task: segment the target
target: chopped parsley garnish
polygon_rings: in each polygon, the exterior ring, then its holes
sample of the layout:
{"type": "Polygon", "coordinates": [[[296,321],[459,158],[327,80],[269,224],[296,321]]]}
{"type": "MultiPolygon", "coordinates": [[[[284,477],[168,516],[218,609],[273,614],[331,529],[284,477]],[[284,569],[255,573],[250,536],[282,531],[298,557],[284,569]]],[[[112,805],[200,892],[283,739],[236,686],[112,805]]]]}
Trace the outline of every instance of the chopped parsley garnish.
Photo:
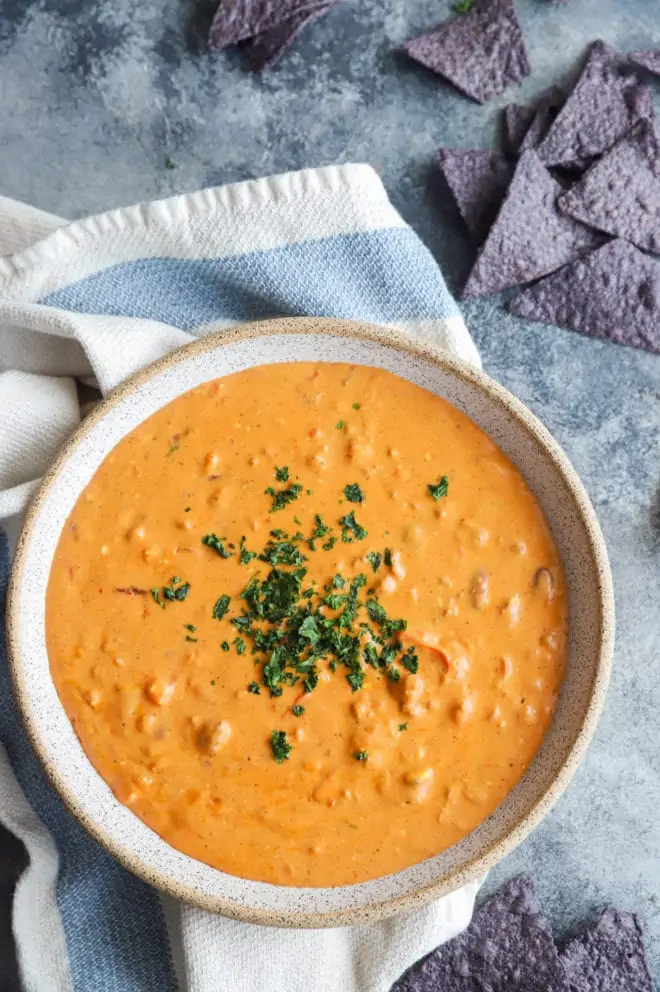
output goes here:
{"type": "Polygon", "coordinates": [[[231,601],[229,595],[223,594],[215,602],[212,612],[212,617],[217,620],[222,620],[228,610],[231,601]]]}
{"type": "Polygon", "coordinates": [[[152,599],[153,598],[157,605],[164,609],[166,604],[160,599],[160,594],[158,588],[153,587],[151,590],[152,599]]]}
{"type": "Polygon", "coordinates": [[[354,540],[362,540],[368,536],[367,530],[358,523],[355,518],[355,513],[353,510],[351,513],[340,518],[339,523],[342,528],[342,543],[353,543],[354,540]]]}
{"type": "Polygon", "coordinates": [[[455,0],[453,7],[454,11],[459,14],[465,13],[469,12],[472,8],[475,0],[455,0]]]}
{"type": "Polygon", "coordinates": [[[378,571],[384,557],[379,553],[374,551],[367,553],[366,557],[370,564],[372,568],[374,573],[378,571]]]}
{"type": "Polygon", "coordinates": [[[273,565],[278,565],[283,564],[293,566],[302,565],[307,559],[305,555],[290,541],[269,541],[261,555],[258,556],[260,561],[273,565]]]}
{"type": "Polygon", "coordinates": [[[289,471],[288,466],[278,467],[276,465],[275,472],[275,476],[277,481],[285,483],[289,480],[289,471]]]}
{"type": "Polygon", "coordinates": [[[188,642],[198,643],[198,639],[187,634],[185,637],[185,641],[188,642]]]}
{"type": "MultiPolygon", "coordinates": [[[[175,576],[170,581],[169,585],[163,587],[162,592],[163,598],[169,602],[181,602],[185,600],[190,589],[190,583],[183,583],[179,577],[175,576]]],[[[152,595],[157,603],[157,590],[152,590],[152,595]]]]}
{"type": "Polygon", "coordinates": [[[194,625],[190,624],[185,624],[184,626],[186,630],[187,630],[192,633],[196,633],[196,628],[194,625]]]}
{"type": "MultiPolygon", "coordinates": [[[[316,551],[316,541],[331,534],[332,528],[325,523],[319,514],[315,514],[314,520],[315,524],[314,529],[310,537],[307,541],[310,550],[316,551]]],[[[331,537],[323,545],[323,550],[330,550],[336,542],[336,538],[331,537]]]]}
{"type": "Polygon", "coordinates": [[[336,429],[341,430],[344,428],[345,423],[343,420],[339,420],[336,425],[335,424],[336,429]]]}
{"type": "Polygon", "coordinates": [[[192,507],[188,506],[183,511],[187,513],[190,512],[191,508],[192,507]]]}
{"type": "Polygon", "coordinates": [[[292,705],[292,712],[294,716],[299,717],[303,715],[305,711],[305,707],[298,704],[292,705]]]}
{"type": "Polygon", "coordinates": [[[362,688],[365,676],[364,670],[360,669],[351,672],[346,677],[347,681],[353,692],[355,692],[362,688]]]}
{"type": "Polygon", "coordinates": [[[248,684],[248,692],[256,695],[260,695],[260,687],[257,682],[253,681],[248,684]]]}
{"type": "Polygon", "coordinates": [[[213,533],[202,536],[201,543],[204,545],[215,551],[218,555],[224,559],[232,558],[232,552],[227,550],[225,547],[226,538],[220,538],[213,533]]]}
{"type": "Polygon", "coordinates": [[[242,655],[245,653],[246,647],[245,640],[241,637],[237,637],[234,642],[234,645],[236,649],[237,654],[242,655]]]}
{"type": "Polygon", "coordinates": [[[171,444],[166,454],[166,457],[168,457],[172,454],[179,450],[180,446],[178,443],[173,443],[175,444],[171,444]]]}
{"type": "Polygon", "coordinates": [[[292,750],[292,745],[288,743],[287,736],[285,731],[273,730],[271,736],[271,750],[276,762],[281,763],[288,759],[292,750]]]}
{"type": "Polygon", "coordinates": [[[400,732],[406,731],[408,728],[408,723],[406,722],[404,723],[399,724],[398,728],[400,732]]]}
{"type": "Polygon", "coordinates": [[[361,403],[357,402],[355,402],[352,404],[352,408],[355,410],[359,410],[361,407],[361,403]]]}
{"type": "Polygon", "coordinates": [[[361,503],[365,500],[364,494],[357,482],[352,484],[349,484],[344,487],[344,496],[349,502],[356,503],[361,503]]]}
{"type": "Polygon", "coordinates": [[[272,504],[269,512],[275,512],[284,509],[290,503],[297,499],[303,489],[302,485],[295,483],[286,489],[277,491],[272,487],[268,487],[264,493],[272,498],[272,504]]]}
{"type": "Polygon", "coordinates": [[[220,646],[223,651],[228,652],[230,649],[230,645],[228,641],[224,640],[225,641],[221,642],[220,646]]]}
{"type": "Polygon", "coordinates": [[[392,562],[392,554],[390,548],[385,548],[383,555],[383,559],[386,566],[387,567],[391,568],[393,563],[392,562]]]}
{"type": "Polygon", "coordinates": [[[436,502],[447,496],[448,490],[448,476],[442,476],[439,480],[437,484],[428,484],[427,489],[430,494],[436,502]]]}
{"type": "Polygon", "coordinates": [[[246,539],[243,535],[240,539],[239,548],[240,552],[239,557],[240,564],[245,565],[250,563],[253,559],[257,557],[257,553],[247,550],[246,546],[246,539]]]}
{"type": "Polygon", "coordinates": [[[368,757],[368,752],[363,750],[362,751],[354,752],[354,758],[359,761],[366,761],[368,757]]]}
{"type": "Polygon", "coordinates": [[[411,646],[401,658],[401,663],[405,669],[412,674],[416,674],[418,671],[418,657],[414,647],[411,646]]]}
{"type": "Polygon", "coordinates": [[[293,520],[295,524],[297,524],[299,527],[302,523],[301,520],[296,516],[294,516],[293,520]]]}

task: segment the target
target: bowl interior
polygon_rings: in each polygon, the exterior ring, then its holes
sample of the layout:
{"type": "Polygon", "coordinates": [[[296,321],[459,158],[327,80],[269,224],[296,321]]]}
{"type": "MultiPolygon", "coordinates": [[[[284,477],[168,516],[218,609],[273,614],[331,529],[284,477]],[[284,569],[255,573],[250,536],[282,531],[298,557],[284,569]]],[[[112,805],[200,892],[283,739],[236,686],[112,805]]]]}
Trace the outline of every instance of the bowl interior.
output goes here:
{"type": "Polygon", "coordinates": [[[304,333],[292,321],[267,324],[194,343],[118,390],[101,411],[91,417],[58,459],[33,505],[19,547],[10,596],[10,647],[15,684],[28,732],[55,786],[82,823],[129,868],[178,897],[241,919],[284,925],[328,925],[387,915],[453,889],[482,873],[512,848],[542,817],[566,785],[592,733],[606,687],[611,641],[611,592],[604,544],[587,498],[572,469],[549,435],[524,407],[479,372],[454,359],[390,338],[386,333],[343,327],[336,322],[308,322],[304,333]],[[105,456],[132,429],[166,403],[203,382],[259,364],[319,360],[380,366],[445,398],[483,428],[522,471],[543,508],[564,563],[569,589],[570,632],[567,674],[551,728],[525,777],[482,825],[449,850],[408,869],[371,882],[335,888],[286,888],[232,877],[175,851],[116,800],[83,753],[51,681],[45,643],[45,596],[51,563],[62,527],[77,498],[105,456]]]}

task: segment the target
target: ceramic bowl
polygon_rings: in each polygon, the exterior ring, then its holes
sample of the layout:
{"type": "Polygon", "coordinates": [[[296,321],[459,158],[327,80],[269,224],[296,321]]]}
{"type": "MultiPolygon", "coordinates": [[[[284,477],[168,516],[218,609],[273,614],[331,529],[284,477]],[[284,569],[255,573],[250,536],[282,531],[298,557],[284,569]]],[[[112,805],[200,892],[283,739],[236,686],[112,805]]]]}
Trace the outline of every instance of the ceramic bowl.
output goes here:
{"type": "Polygon", "coordinates": [[[128,869],[170,894],[199,907],[239,919],[279,926],[320,927],[374,920],[415,908],[479,877],[515,847],[546,815],[568,784],[592,736],[605,697],[612,652],[614,617],[612,586],[605,545],[589,499],[572,466],[546,429],[517,399],[477,369],[428,345],[415,343],[393,331],[340,320],[296,318],[247,325],[197,340],[154,364],[122,385],[84,421],[46,476],[29,510],[15,558],[8,603],[8,637],[13,680],[27,732],[51,781],[77,820],[128,869]],[[109,451],[144,419],[184,392],[208,380],[258,365],[290,361],[348,362],[383,368],[442,396],[475,421],[522,471],[545,512],[563,561],[568,582],[570,630],[567,672],[552,725],[525,776],[487,820],[453,847],[408,869],[365,883],[332,888],[295,888],[250,881],[223,873],[174,850],[116,799],[84,754],[51,681],[45,642],[45,596],[52,559],[64,524],[79,495],[109,451]]]}

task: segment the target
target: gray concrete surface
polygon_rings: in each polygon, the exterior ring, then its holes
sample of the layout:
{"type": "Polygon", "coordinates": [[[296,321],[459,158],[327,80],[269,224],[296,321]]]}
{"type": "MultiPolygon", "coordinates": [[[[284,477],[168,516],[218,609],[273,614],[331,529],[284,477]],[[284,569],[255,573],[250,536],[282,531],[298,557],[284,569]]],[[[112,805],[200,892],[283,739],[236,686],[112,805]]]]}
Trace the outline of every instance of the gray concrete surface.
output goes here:
{"type": "MultiPolygon", "coordinates": [[[[364,160],[377,166],[396,206],[434,252],[453,289],[465,278],[471,254],[462,226],[432,166],[433,152],[437,146],[490,147],[497,133],[499,107],[535,94],[551,82],[569,78],[586,43],[600,36],[624,49],[660,46],[660,8],[655,0],[575,0],[563,5],[541,0],[518,0],[534,73],[523,85],[485,107],[477,106],[394,52],[398,43],[446,16],[447,0],[353,0],[311,28],[277,70],[261,80],[243,71],[239,55],[208,56],[203,46],[213,4],[191,0],[113,0],[0,0],[0,191],[68,217],[204,186],[306,166],[364,160]]],[[[564,446],[591,494],[608,541],[617,593],[618,627],[615,668],[606,710],[586,760],[565,797],[534,835],[492,873],[486,887],[490,892],[515,872],[526,872],[533,878],[558,934],[568,934],[606,904],[637,911],[644,922],[653,974],[660,981],[660,743],[660,709],[658,591],[660,572],[660,358],[592,341],[563,330],[524,322],[505,315],[496,297],[466,305],[465,314],[488,371],[532,407],[564,446]]],[[[656,100],[660,110],[660,83],[655,83],[656,100]]]]}

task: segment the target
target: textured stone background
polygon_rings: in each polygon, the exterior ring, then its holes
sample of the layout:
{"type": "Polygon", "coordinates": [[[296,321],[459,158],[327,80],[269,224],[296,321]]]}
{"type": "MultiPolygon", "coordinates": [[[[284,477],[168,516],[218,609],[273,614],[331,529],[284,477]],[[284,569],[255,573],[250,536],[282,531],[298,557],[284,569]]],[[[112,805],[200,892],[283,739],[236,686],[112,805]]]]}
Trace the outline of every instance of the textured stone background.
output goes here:
{"type": "MultiPolygon", "coordinates": [[[[465,277],[471,254],[464,231],[431,164],[436,146],[491,147],[497,132],[498,108],[571,76],[586,43],[600,36],[624,49],[660,46],[660,9],[656,0],[572,0],[564,5],[541,0],[519,0],[518,6],[535,72],[523,85],[486,107],[477,106],[396,53],[398,43],[446,16],[448,0],[353,0],[310,29],[276,71],[262,79],[244,73],[238,55],[208,56],[203,45],[213,3],[190,0],[0,0],[0,192],[72,218],[94,211],[209,185],[307,166],[349,161],[369,161],[378,168],[395,204],[435,254],[453,288],[465,277]]],[[[489,876],[488,891],[517,871],[532,875],[558,934],[567,934],[606,904],[637,911],[644,921],[654,976],[660,981],[660,741],[660,629],[657,591],[660,577],[660,358],[595,342],[563,330],[526,323],[506,315],[495,297],[464,307],[487,370],[511,389],[541,417],[567,451],[591,493],[609,545],[617,592],[618,632],[614,673],[606,710],[586,760],[565,797],[533,836],[489,876]]]]}

